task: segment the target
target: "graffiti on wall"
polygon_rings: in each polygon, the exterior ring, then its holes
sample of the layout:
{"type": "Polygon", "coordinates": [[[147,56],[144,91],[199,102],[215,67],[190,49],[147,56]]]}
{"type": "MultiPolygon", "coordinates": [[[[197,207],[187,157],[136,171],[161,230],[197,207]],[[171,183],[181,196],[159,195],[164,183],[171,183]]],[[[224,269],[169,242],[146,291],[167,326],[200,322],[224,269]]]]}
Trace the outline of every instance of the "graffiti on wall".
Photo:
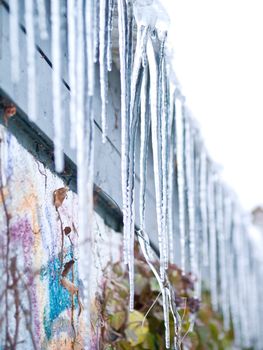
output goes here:
{"type": "MultiPolygon", "coordinates": [[[[82,349],[83,340],[85,336],[82,314],[82,310],[85,306],[82,302],[83,284],[79,277],[78,240],[77,209],[77,195],[68,189],[59,177],[52,173],[17,142],[14,136],[7,132],[5,128],[1,126],[0,133],[1,161],[0,184],[0,300],[0,348],[33,349],[82,349]],[[54,201],[55,196],[60,189],[65,193],[58,205],[54,201]]],[[[94,213],[93,243],[93,265],[87,273],[91,274],[92,293],[94,297],[101,280],[103,268],[108,260],[119,259],[120,235],[109,229],[98,215],[94,213]],[[117,235],[113,240],[114,244],[110,242],[112,235],[117,235]]],[[[91,328],[96,330],[96,315],[93,314],[91,328]]]]}

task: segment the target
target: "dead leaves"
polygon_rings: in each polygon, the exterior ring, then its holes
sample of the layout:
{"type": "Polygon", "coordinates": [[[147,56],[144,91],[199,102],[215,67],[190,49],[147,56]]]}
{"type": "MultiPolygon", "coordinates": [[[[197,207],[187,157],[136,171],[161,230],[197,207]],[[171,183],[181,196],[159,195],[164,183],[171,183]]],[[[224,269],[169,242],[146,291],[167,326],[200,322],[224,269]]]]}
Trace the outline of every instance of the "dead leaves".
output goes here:
{"type": "Polygon", "coordinates": [[[67,196],[67,193],[69,189],[68,187],[63,187],[54,191],[53,195],[54,205],[56,208],[57,209],[62,206],[63,202],[67,196]]]}

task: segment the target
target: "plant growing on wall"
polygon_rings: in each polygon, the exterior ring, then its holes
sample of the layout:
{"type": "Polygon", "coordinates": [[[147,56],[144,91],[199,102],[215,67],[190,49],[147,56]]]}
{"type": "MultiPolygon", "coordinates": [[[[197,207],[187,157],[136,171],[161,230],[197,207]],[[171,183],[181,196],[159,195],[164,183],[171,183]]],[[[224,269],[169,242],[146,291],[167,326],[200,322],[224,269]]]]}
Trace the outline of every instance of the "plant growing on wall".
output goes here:
{"type": "MultiPolygon", "coordinates": [[[[135,272],[135,311],[129,313],[129,288],[127,274],[124,265],[120,262],[110,264],[105,268],[101,291],[96,297],[96,303],[98,314],[93,320],[94,337],[97,348],[105,350],[154,349],[165,349],[164,335],[165,327],[159,286],[149,267],[136,249],[135,272]]],[[[176,292],[175,302],[181,317],[179,349],[233,349],[233,331],[226,332],[223,329],[223,321],[220,315],[212,311],[209,292],[204,292],[202,304],[193,296],[194,284],[194,279],[191,274],[183,275],[181,270],[175,265],[169,265],[169,279],[176,292]],[[196,323],[193,329],[193,319],[196,323]]],[[[171,328],[171,342],[174,335],[171,328]]]]}

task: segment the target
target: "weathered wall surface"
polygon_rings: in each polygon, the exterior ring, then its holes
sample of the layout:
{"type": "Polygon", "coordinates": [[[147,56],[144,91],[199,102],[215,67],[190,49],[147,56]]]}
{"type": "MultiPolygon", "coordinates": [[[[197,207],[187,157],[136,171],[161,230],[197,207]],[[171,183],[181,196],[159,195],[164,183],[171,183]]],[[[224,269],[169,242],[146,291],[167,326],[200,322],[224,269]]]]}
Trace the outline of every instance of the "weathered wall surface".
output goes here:
{"type": "MultiPolygon", "coordinates": [[[[1,151],[0,242],[0,349],[11,348],[15,345],[17,349],[81,349],[81,345],[85,337],[83,323],[81,302],[83,293],[83,284],[79,277],[79,267],[81,263],[78,258],[77,195],[69,190],[61,206],[56,210],[53,199],[54,190],[64,187],[62,180],[49,171],[18,143],[14,136],[7,132],[5,128],[0,127],[1,151]]],[[[94,216],[92,245],[94,262],[87,273],[91,274],[92,294],[92,301],[100,282],[103,269],[108,261],[119,259],[121,236],[106,226],[102,218],[95,214],[94,216]]],[[[94,305],[92,317],[93,330],[96,329],[96,314],[94,305]]],[[[94,334],[94,346],[96,342],[96,334],[94,334]]]]}

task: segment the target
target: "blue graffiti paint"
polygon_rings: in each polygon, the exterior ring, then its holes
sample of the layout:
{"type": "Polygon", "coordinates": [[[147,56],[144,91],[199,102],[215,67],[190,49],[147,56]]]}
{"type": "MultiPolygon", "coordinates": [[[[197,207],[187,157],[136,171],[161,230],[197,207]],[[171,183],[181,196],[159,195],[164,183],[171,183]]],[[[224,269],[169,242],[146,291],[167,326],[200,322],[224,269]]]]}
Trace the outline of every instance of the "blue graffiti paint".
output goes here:
{"type": "MultiPolygon", "coordinates": [[[[67,309],[71,308],[71,295],[68,290],[63,287],[60,282],[61,276],[61,265],[60,261],[58,257],[53,257],[55,258],[50,259],[47,265],[41,269],[41,280],[48,280],[48,292],[49,300],[47,304],[44,309],[44,327],[46,336],[48,340],[52,337],[52,326],[54,321],[58,318],[61,313],[67,309]]],[[[70,250],[65,258],[65,262],[72,259],[72,253],[71,248],[70,250]]],[[[67,278],[72,281],[72,272],[69,272],[67,278]]],[[[75,263],[74,268],[74,273],[76,277],[77,275],[77,267],[75,263]]],[[[75,308],[79,308],[78,307],[77,297],[74,301],[75,308]]],[[[77,278],[75,279],[77,282],[77,278]]]]}

